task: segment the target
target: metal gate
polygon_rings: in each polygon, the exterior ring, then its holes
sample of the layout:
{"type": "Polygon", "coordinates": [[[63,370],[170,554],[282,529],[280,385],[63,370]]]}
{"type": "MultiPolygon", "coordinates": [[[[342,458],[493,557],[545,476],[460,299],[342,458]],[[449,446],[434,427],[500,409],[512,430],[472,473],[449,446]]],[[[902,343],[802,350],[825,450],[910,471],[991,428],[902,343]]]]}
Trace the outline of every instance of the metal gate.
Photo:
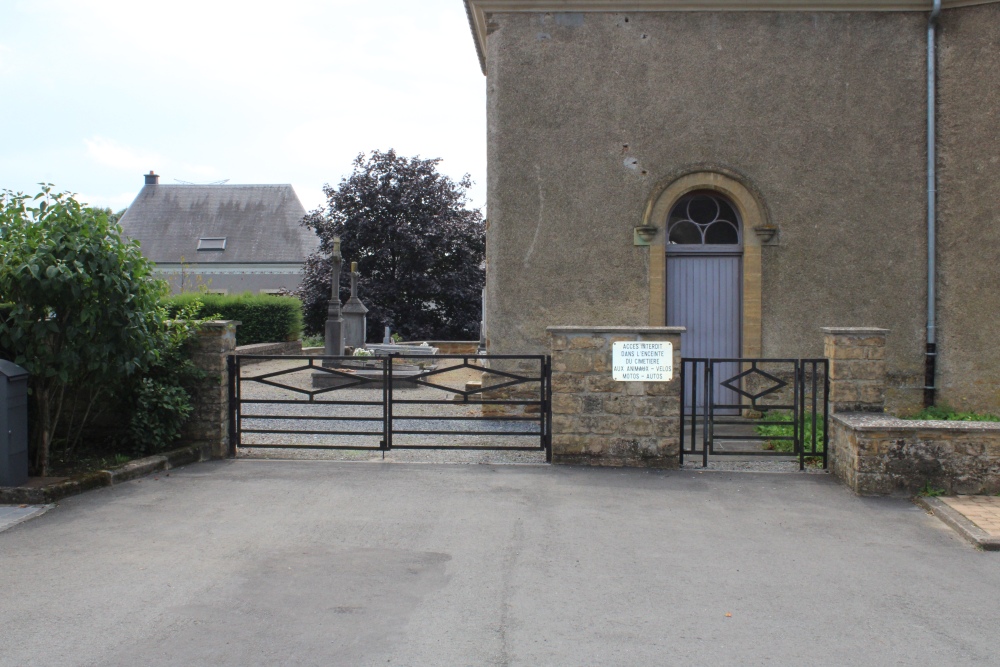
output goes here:
{"type": "Polygon", "coordinates": [[[827,467],[829,395],[829,362],[825,359],[764,359],[730,358],[722,359],[686,358],[682,360],[680,383],[681,426],[680,441],[680,460],[682,465],[686,456],[701,456],[703,466],[707,467],[709,455],[750,456],[796,456],[802,470],[807,458],[821,461],[823,468],[827,467]]]}
{"type": "Polygon", "coordinates": [[[551,462],[551,359],[547,356],[482,355],[391,355],[383,357],[229,355],[230,456],[241,446],[271,449],[330,449],[388,451],[395,449],[442,449],[543,451],[551,462]],[[481,377],[480,386],[465,382],[464,377],[481,377]]]}

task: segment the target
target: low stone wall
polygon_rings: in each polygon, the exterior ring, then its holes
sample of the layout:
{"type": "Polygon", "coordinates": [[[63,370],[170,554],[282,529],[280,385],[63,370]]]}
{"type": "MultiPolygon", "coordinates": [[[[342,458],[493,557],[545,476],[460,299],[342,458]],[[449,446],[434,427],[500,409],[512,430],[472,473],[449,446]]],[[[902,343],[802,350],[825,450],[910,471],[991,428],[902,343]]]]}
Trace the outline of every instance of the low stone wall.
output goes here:
{"type": "Polygon", "coordinates": [[[440,341],[426,340],[428,341],[404,342],[398,344],[402,346],[413,345],[427,345],[437,349],[439,354],[446,355],[477,354],[479,345],[479,341],[440,341]]]}
{"type": "Polygon", "coordinates": [[[455,355],[468,354],[473,355],[477,353],[479,346],[479,341],[426,341],[428,345],[438,348],[439,354],[448,355],[455,355]]]}
{"type": "MultiPolygon", "coordinates": [[[[262,343],[249,345],[239,346],[235,348],[235,354],[240,355],[266,355],[270,356],[279,355],[299,355],[303,354],[302,341],[284,341],[286,342],[262,343]]],[[[240,364],[244,366],[259,363],[264,360],[248,359],[243,359],[240,364]]]]}
{"type": "Polygon", "coordinates": [[[552,462],[608,466],[628,466],[674,468],[679,467],[679,404],[680,334],[685,330],[680,327],[548,327],[552,354],[552,462]],[[672,343],[674,376],[670,382],[620,382],[612,378],[612,348],[613,342],[666,341],[672,343]]]}
{"type": "Polygon", "coordinates": [[[969,494],[994,494],[1000,492],[1000,423],[980,422],[918,421],[865,413],[838,413],[831,416],[829,422],[829,460],[833,472],[858,495],[914,494],[926,485],[952,493],[969,494]]]}

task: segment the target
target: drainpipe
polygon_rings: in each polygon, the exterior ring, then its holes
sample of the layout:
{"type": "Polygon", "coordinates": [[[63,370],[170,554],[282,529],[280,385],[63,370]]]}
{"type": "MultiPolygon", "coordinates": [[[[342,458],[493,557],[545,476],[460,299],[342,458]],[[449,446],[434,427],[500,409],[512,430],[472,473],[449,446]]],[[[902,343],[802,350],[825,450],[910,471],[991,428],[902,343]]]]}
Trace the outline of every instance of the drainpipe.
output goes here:
{"type": "Polygon", "coordinates": [[[929,18],[927,32],[927,254],[927,317],[925,363],[924,407],[935,404],[936,380],[936,275],[936,186],[937,182],[936,167],[936,39],[937,23],[941,10],[941,0],[933,0],[933,7],[929,18]]]}

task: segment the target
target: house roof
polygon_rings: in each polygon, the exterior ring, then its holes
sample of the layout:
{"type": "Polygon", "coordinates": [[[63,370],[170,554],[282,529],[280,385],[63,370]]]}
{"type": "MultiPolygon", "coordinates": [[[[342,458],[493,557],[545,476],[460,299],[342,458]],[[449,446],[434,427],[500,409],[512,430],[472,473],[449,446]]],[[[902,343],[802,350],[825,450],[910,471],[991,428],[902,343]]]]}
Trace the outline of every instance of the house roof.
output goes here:
{"type": "MultiPolygon", "coordinates": [[[[485,50],[486,38],[490,31],[487,18],[492,13],[536,13],[619,12],[709,11],[906,11],[929,12],[933,5],[932,0],[464,0],[482,70],[486,73],[485,50]]],[[[994,3],[1000,0],[942,0],[942,7],[946,9],[994,3]]]]}
{"type": "Polygon", "coordinates": [[[144,256],[157,263],[280,263],[287,262],[302,263],[320,244],[312,230],[300,225],[306,212],[291,185],[161,185],[153,183],[145,185],[120,221],[126,235],[138,241],[144,256]]]}

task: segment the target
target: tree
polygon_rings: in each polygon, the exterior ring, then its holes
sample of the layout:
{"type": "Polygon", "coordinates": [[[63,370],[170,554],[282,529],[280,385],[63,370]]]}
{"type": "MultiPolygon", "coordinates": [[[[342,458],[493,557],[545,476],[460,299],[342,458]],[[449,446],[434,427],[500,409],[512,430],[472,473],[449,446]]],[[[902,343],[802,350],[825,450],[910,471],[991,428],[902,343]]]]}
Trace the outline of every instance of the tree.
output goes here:
{"type": "Polygon", "coordinates": [[[30,385],[35,407],[35,470],[42,475],[48,474],[51,443],[70,387],[86,388],[90,393],[87,410],[131,376],[149,367],[175,336],[166,320],[166,310],[158,303],[166,286],[152,276],[152,266],[141,254],[137,244],[123,239],[120,226],[110,223],[105,212],[83,206],[68,193],[53,193],[51,185],[43,185],[42,192],[33,197],[9,191],[0,192],[0,300],[13,304],[0,321],[0,345],[31,374],[30,385]]]}
{"type": "Polygon", "coordinates": [[[109,224],[117,224],[127,211],[127,209],[122,209],[116,212],[110,207],[106,207],[104,208],[94,208],[96,213],[104,213],[107,217],[109,224]]]}
{"type": "Polygon", "coordinates": [[[340,236],[344,266],[340,288],[342,301],[349,295],[349,263],[358,261],[360,297],[369,308],[369,340],[381,340],[383,326],[389,326],[407,339],[477,339],[484,277],[485,231],[481,212],[467,207],[466,193],[472,182],[468,174],[457,182],[437,172],[438,159],[403,158],[391,150],[358,155],[353,164],[353,172],[336,187],[324,186],[328,206],[309,213],[302,222],[316,232],[322,242],[318,251],[306,260],[304,281],[297,293],[305,307],[305,329],[311,333],[322,332],[330,296],[333,236],[340,236]]]}

